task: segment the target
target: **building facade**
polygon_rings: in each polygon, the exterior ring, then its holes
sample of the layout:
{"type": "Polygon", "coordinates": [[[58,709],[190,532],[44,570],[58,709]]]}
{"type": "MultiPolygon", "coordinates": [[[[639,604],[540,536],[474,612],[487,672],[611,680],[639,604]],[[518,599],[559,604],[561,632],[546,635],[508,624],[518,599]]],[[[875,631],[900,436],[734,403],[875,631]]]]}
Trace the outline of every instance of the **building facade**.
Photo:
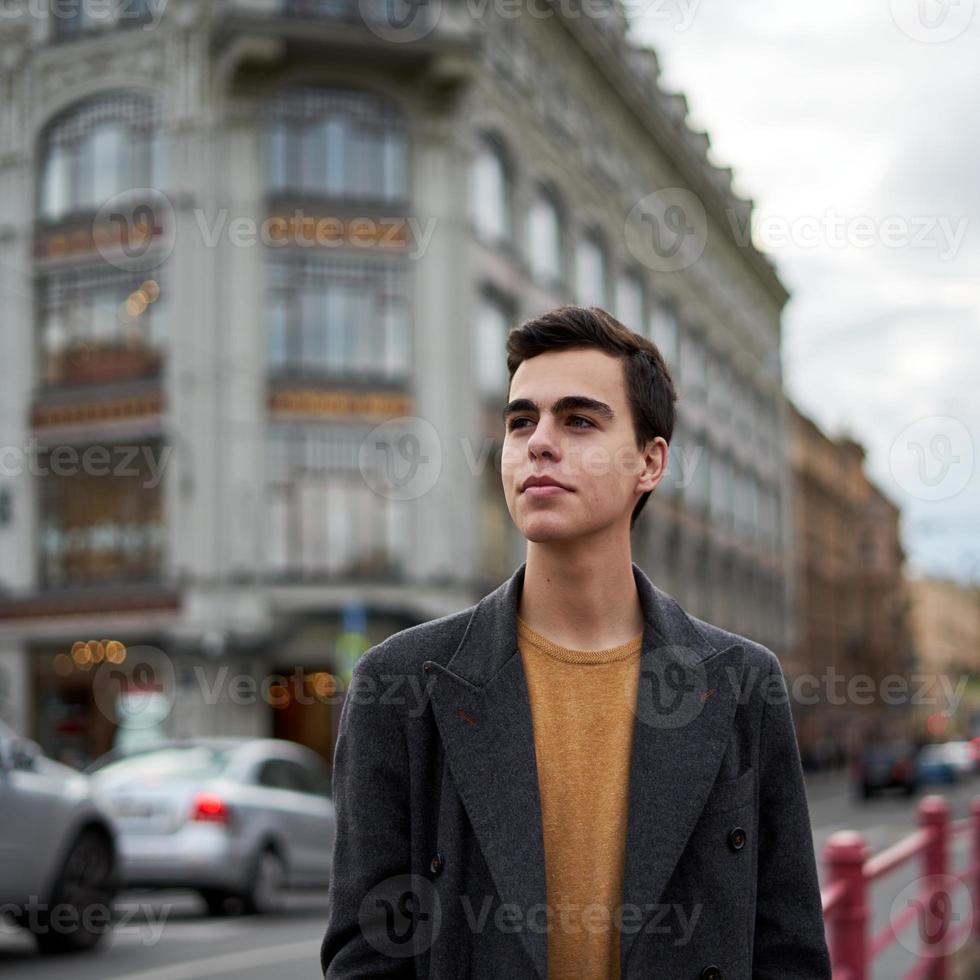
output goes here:
{"type": "Polygon", "coordinates": [[[917,667],[923,678],[922,697],[915,710],[916,734],[921,741],[938,741],[954,737],[974,737],[980,734],[980,588],[975,584],[966,584],[949,579],[918,577],[909,580],[911,630],[918,658],[917,667]]]}
{"type": "Polygon", "coordinates": [[[888,676],[907,678],[915,666],[915,647],[910,631],[908,594],[904,574],[905,556],[900,537],[898,508],[869,480],[864,470],[865,451],[859,443],[846,436],[831,438],[790,402],[795,540],[794,617],[799,626],[798,641],[787,663],[793,692],[800,692],[794,701],[801,751],[809,765],[840,763],[857,755],[867,738],[889,734],[912,734],[913,720],[909,698],[891,697],[888,676]]]}
{"type": "Polygon", "coordinates": [[[6,330],[0,336],[0,423],[6,455],[0,478],[0,712],[56,756],[84,760],[109,747],[117,725],[157,725],[173,733],[276,733],[308,742],[330,757],[344,681],[357,654],[395,629],[467,606],[500,582],[524,557],[500,488],[501,411],[508,386],[502,346],[509,326],[564,301],[601,305],[660,345],[681,392],[669,470],[634,532],[634,559],[692,612],[788,653],[792,646],[792,502],[780,360],[780,316],[788,294],[748,234],[752,203],[733,194],[730,172],[709,162],[709,137],[687,126],[685,98],[660,87],[656,55],[629,42],[621,9],[555,5],[503,10],[451,2],[406,6],[345,0],[172,0],[166,5],[128,4],[109,20],[78,9],[42,14],[14,2],[3,21],[5,114],[0,122],[0,301],[6,330]],[[120,711],[144,697],[161,712],[120,711]]]}

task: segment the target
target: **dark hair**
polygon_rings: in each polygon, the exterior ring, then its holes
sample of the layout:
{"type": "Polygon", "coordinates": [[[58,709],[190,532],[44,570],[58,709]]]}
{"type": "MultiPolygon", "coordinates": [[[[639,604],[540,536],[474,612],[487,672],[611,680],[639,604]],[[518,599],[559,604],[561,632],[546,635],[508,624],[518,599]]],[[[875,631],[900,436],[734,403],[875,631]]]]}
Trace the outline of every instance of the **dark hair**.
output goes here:
{"type": "MultiPolygon", "coordinates": [[[[669,444],[673,433],[677,395],[670,372],[657,346],[645,337],[629,329],[602,308],[565,305],[528,320],[511,330],[506,341],[507,365],[510,381],[522,361],[552,350],[595,347],[623,359],[626,390],[633,420],[637,448],[642,449],[648,441],[660,435],[669,444]]],[[[652,491],[647,491],[639,499],[631,516],[630,529],[634,526],[652,491]]]]}

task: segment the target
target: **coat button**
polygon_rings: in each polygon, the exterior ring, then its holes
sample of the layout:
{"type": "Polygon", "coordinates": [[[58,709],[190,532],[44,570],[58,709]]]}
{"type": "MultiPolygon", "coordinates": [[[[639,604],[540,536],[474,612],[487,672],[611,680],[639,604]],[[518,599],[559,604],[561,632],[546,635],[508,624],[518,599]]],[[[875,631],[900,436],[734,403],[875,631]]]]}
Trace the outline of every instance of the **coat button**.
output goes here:
{"type": "Polygon", "coordinates": [[[433,669],[433,665],[431,661],[428,661],[423,664],[423,670],[428,673],[433,669]]]}
{"type": "Polygon", "coordinates": [[[735,827],[729,832],[728,839],[729,846],[734,850],[739,850],[744,847],[746,840],[746,834],[743,828],[739,827],[735,827]]]}
{"type": "Polygon", "coordinates": [[[430,864],[430,872],[434,878],[439,875],[443,869],[444,861],[442,855],[438,853],[432,857],[430,864]]]}
{"type": "Polygon", "coordinates": [[[703,969],[700,975],[700,980],[721,980],[722,975],[719,967],[711,964],[703,969]]]}

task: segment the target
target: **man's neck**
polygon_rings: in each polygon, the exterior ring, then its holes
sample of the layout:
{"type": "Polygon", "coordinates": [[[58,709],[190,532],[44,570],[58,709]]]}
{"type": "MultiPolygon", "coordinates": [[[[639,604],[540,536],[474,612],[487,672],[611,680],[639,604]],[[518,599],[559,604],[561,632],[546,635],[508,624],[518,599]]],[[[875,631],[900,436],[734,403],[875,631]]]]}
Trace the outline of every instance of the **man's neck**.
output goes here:
{"type": "Polygon", "coordinates": [[[607,649],[626,643],[643,630],[642,608],[633,575],[628,536],[624,547],[622,542],[580,544],[529,542],[523,587],[518,604],[518,615],[533,629],[558,644],[572,649],[593,650],[607,649]]]}

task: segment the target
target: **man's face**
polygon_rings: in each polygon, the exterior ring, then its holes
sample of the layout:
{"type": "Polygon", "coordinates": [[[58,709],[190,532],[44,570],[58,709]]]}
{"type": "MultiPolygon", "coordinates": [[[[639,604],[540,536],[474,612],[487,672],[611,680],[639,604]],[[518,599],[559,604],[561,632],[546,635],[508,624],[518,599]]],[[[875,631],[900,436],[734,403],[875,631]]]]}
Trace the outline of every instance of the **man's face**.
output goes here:
{"type": "Polygon", "coordinates": [[[594,347],[547,352],[524,361],[515,372],[510,389],[502,457],[502,481],[510,515],[524,536],[531,541],[571,540],[622,523],[628,530],[630,515],[641,493],[654,488],[666,465],[666,442],[661,439],[663,457],[655,447],[647,457],[637,449],[632,417],[628,401],[622,360],[594,347]],[[524,482],[533,477],[548,477],[562,486],[526,487],[524,482]]]}

